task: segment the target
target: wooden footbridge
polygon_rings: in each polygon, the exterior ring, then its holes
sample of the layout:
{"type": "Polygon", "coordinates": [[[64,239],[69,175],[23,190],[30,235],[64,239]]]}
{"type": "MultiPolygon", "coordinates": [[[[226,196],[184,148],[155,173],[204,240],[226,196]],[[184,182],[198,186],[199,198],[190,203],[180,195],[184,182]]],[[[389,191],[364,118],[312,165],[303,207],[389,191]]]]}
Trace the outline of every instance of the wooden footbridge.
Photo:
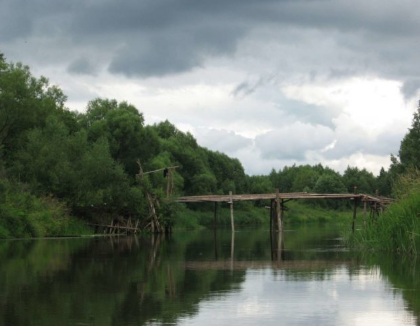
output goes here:
{"type": "Polygon", "coordinates": [[[234,224],[233,203],[241,201],[271,200],[270,211],[270,228],[275,229],[279,231],[283,231],[283,222],[284,212],[286,208],[285,205],[288,201],[300,199],[310,200],[315,199],[353,200],[353,218],[352,229],[354,232],[354,225],[357,213],[358,202],[363,203],[364,222],[366,223],[366,218],[368,206],[370,207],[370,213],[371,217],[381,214],[383,209],[393,202],[393,199],[376,195],[358,194],[355,186],[353,194],[321,194],[301,192],[297,193],[280,193],[278,189],[273,193],[265,194],[247,194],[233,195],[231,191],[228,195],[214,195],[192,196],[185,196],[174,199],[175,202],[184,203],[199,203],[210,202],[215,204],[214,209],[214,225],[217,226],[217,211],[218,203],[226,203],[230,204],[231,218],[231,227],[234,232],[234,224]]]}
{"type": "MultiPolygon", "coordinates": [[[[353,194],[320,194],[303,192],[293,193],[281,193],[277,188],[274,193],[262,194],[238,194],[234,195],[231,191],[228,195],[212,195],[192,196],[172,197],[174,190],[173,171],[179,166],[174,166],[157,169],[152,171],[144,172],[140,160],[136,160],[139,167],[139,173],[137,176],[141,184],[144,175],[164,171],[164,175],[167,180],[166,185],[166,200],[182,203],[203,203],[207,202],[214,203],[214,227],[217,228],[217,215],[218,203],[227,203],[230,205],[231,225],[232,233],[235,229],[234,222],[233,202],[245,201],[268,200],[272,203],[269,205],[270,213],[270,229],[279,231],[283,230],[284,211],[286,210],[285,204],[292,200],[303,199],[307,200],[318,199],[353,200],[353,216],[352,229],[354,232],[358,204],[363,203],[364,222],[366,223],[366,218],[368,206],[370,207],[370,214],[372,218],[380,215],[386,206],[394,201],[390,198],[382,197],[377,194],[376,195],[358,194],[356,185],[353,194]]],[[[159,206],[159,202],[155,203],[151,194],[147,191],[147,196],[151,217],[149,225],[152,233],[159,233],[164,231],[156,212],[155,205],[159,206]]]]}

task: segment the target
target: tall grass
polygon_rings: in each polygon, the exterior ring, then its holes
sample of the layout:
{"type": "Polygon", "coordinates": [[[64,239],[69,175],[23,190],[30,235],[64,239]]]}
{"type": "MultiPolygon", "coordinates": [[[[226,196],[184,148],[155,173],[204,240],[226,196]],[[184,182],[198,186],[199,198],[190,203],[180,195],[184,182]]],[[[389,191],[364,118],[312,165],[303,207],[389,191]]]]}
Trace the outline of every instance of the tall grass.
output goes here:
{"type": "Polygon", "coordinates": [[[72,217],[70,217],[64,204],[53,198],[49,197],[37,197],[26,190],[20,184],[11,182],[4,178],[0,180],[0,239],[55,236],[90,234],[93,232],[82,222],[72,217]]]}
{"type": "Polygon", "coordinates": [[[350,237],[350,243],[357,247],[370,250],[387,251],[392,251],[416,255],[420,247],[420,174],[418,170],[412,169],[404,175],[400,176],[394,185],[393,189],[398,201],[390,206],[377,220],[370,221],[367,226],[360,230],[350,237]]]}

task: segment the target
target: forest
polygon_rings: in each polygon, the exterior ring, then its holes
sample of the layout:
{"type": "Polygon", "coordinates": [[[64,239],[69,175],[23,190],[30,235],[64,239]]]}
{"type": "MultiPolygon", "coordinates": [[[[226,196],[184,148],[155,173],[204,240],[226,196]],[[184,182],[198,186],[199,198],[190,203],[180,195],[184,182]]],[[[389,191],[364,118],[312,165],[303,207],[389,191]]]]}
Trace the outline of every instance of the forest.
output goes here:
{"type": "MultiPolygon", "coordinates": [[[[172,166],[180,166],[173,172],[175,195],[227,194],[230,190],[234,193],[266,193],[278,188],[282,192],[351,193],[356,184],[359,193],[379,194],[385,196],[394,196],[393,183],[396,178],[412,167],[418,168],[420,160],[420,109],[415,113],[412,126],[403,140],[398,156],[391,155],[392,165],[387,168],[382,168],[378,176],[358,167],[349,167],[341,174],[321,164],[300,166],[294,165],[272,170],[268,175],[247,175],[240,161],[219,152],[212,151],[200,146],[192,134],[180,131],[168,121],[146,126],[140,109],[126,102],[99,98],[89,102],[84,113],[72,110],[66,106],[66,96],[59,87],[50,84],[46,77],[35,78],[28,67],[20,63],[8,63],[4,55],[0,54],[0,238],[27,237],[89,233],[88,223],[106,223],[118,216],[142,221],[149,216],[149,207],[145,196],[147,191],[163,204],[159,208],[163,223],[177,223],[177,210],[194,211],[207,208],[185,207],[164,201],[166,180],[163,173],[150,174],[139,183],[137,176],[139,172],[138,158],[145,172],[172,166]]],[[[341,209],[335,203],[320,202],[319,208],[341,209]]],[[[265,203],[255,203],[257,207],[265,203]]]]}

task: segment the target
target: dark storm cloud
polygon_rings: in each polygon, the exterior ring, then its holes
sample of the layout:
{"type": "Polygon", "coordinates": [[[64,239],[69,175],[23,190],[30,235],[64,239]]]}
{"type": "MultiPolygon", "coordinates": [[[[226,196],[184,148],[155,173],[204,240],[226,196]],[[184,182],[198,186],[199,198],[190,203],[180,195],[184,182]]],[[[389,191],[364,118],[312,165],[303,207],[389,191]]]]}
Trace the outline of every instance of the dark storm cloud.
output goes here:
{"type": "Polygon", "coordinates": [[[84,57],[80,57],[80,58],[72,62],[68,67],[68,72],[76,74],[92,75],[96,75],[97,71],[97,69],[94,63],[90,60],[84,57]]]}
{"type": "Polygon", "coordinates": [[[193,28],[189,27],[185,27],[182,31],[172,31],[168,33],[155,32],[143,37],[139,40],[138,36],[134,35],[122,48],[117,51],[110,65],[109,70],[114,73],[121,73],[130,76],[139,76],[143,77],[162,76],[169,74],[181,73],[202,65],[206,57],[226,54],[234,52],[236,43],[231,40],[239,37],[242,31],[234,26],[225,27],[219,26],[198,26],[193,28]],[[220,37],[223,33],[227,37],[220,37]]]}
{"type": "MultiPolygon", "coordinates": [[[[201,1],[191,0],[128,0],[123,2],[91,0],[31,0],[1,0],[0,5],[0,41],[3,49],[23,39],[43,40],[50,46],[44,50],[58,53],[66,50],[57,46],[65,40],[72,51],[76,52],[80,49],[97,47],[98,51],[108,51],[109,72],[142,77],[161,76],[180,73],[205,66],[209,58],[236,54],[238,43],[248,37],[252,37],[252,32],[265,27],[273,33],[262,36],[260,42],[288,43],[296,49],[286,54],[273,52],[273,58],[282,58],[274,69],[291,70],[300,68],[294,60],[298,60],[303,50],[313,54],[313,58],[302,64],[302,71],[311,76],[312,69],[304,71],[308,65],[317,65],[317,74],[324,74],[328,79],[343,75],[358,75],[368,73],[405,82],[403,90],[407,96],[418,90],[418,83],[411,77],[420,74],[420,67],[417,63],[417,54],[420,47],[417,40],[420,29],[420,17],[415,0],[390,1],[382,0],[361,1],[327,0],[228,0],[201,1]],[[320,65],[322,58],[320,49],[315,46],[305,48],[305,35],[315,30],[332,38],[331,44],[324,44],[324,52],[336,53],[337,49],[345,49],[346,55],[334,62],[325,61],[320,65]],[[297,36],[294,40],[275,36],[288,29],[293,29],[297,36]]],[[[252,93],[258,86],[258,82],[253,85],[239,85],[234,94],[252,93]]],[[[260,48],[254,48],[256,57],[260,48]]],[[[35,55],[42,56],[41,50],[35,55]]]]}
{"type": "Polygon", "coordinates": [[[420,78],[410,78],[404,82],[402,89],[402,91],[406,98],[410,98],[415,95],[420,88],[420,78]]]}

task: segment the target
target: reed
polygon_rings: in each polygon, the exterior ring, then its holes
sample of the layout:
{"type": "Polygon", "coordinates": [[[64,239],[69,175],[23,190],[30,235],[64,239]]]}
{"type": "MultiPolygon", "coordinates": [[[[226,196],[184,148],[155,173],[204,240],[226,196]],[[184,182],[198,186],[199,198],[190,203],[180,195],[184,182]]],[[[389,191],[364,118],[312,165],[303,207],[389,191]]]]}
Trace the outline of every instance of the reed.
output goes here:
{"type": "Polygon", "coordinates": [[[400,252],[405,254],[416,255],[420,247],[420,174],[418,170],[413,169],[398,178],[394,185],[394,192],[399,200],[390,206],[379,218],[368,222],[366,226],[348,237],[349,241],[353,246],[367,250],[386,251],[400,252]]]}

